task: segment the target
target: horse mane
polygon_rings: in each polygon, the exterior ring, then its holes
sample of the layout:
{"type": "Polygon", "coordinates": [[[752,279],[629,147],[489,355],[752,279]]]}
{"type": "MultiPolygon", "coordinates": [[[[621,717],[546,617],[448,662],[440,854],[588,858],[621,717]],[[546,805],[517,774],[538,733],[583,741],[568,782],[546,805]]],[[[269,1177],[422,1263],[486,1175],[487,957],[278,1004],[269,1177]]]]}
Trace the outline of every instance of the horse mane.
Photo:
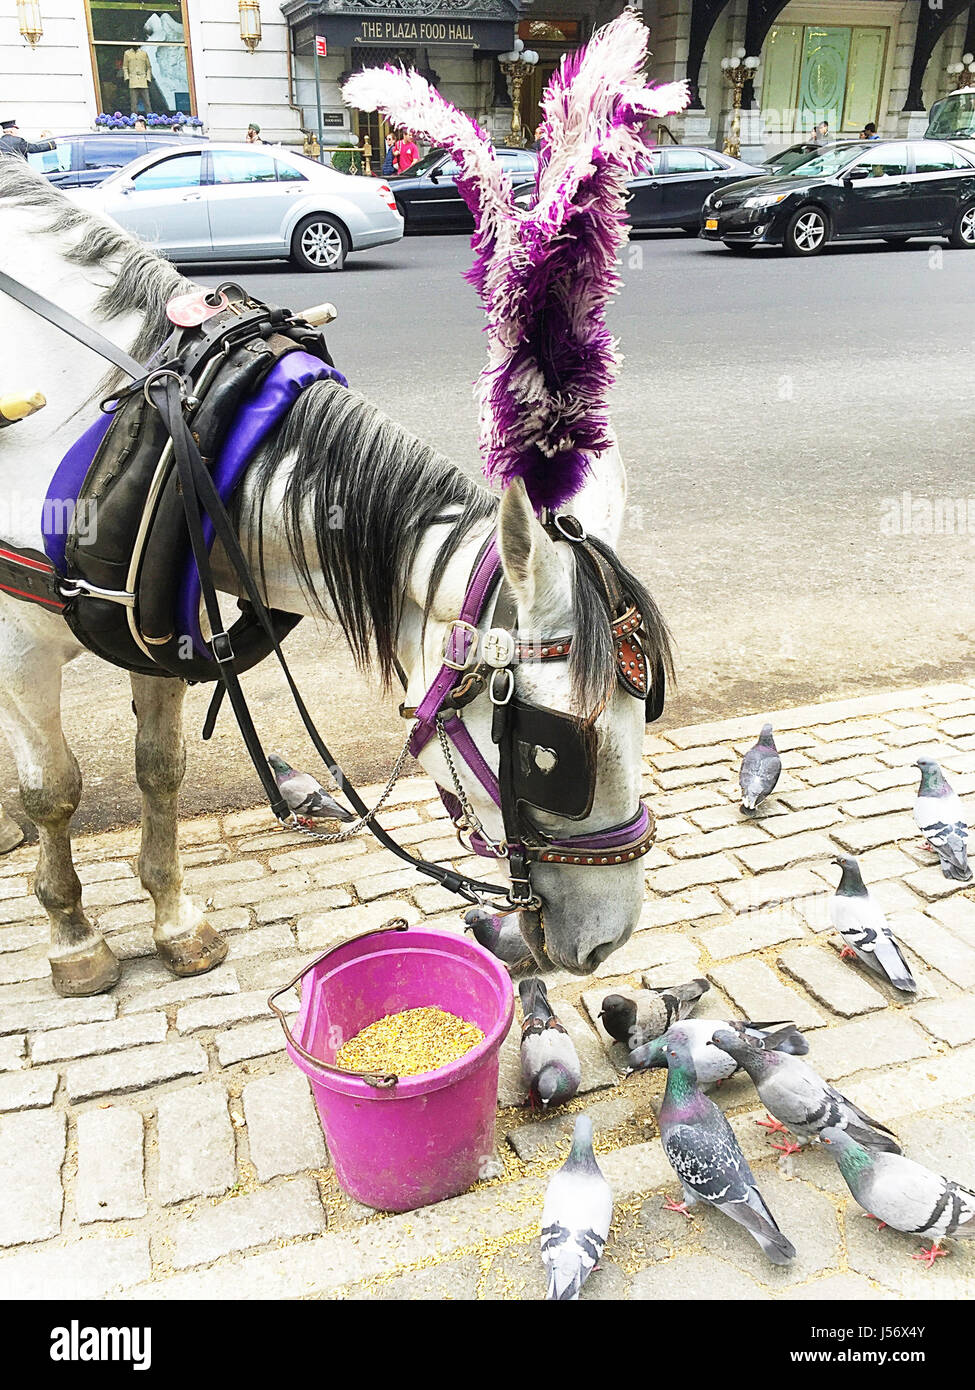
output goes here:
{"type": "MultiPolygon", "coordinates": [[[[110,283],[102,289],[93,306],[93,313],[102,320],[111,320],[130,312],[143,315],[142,324],[128,351],[138,360],[144,362],[160,347],[172,329],[166,317],[166,305],[173,296],[194,287],[165,259],[114,224],[75,204],[20,158],[0,154],[0,205],[40,213],[42,220],[38,229],[42,235],[74,237],[63,249],[64,260],[86,269],[107,268],[106,261],[113,261],[110,283]]],[[[99,388],[125,378],[113,369],[110,380],[99,388]]]]}
{"type": "MultiPolygon", "coordinates": [[[[429,616],[447,566],[475,526],[495,516],[499,499],[431,447],[426,446],[355,392],[328,380],[307,387],[289,412],[285,423],[251,466],[248,478],[259,565],[264,578],[263,525],[265,508],[277,470],[289,462],[282,498],[275,490],[273,507],[283,513],[286,539],[296,570],[313,604],[324,614],[324,595],[316,592],[306,535],[314,534],[315,556],[329,598],[359,667],[374,660],[387,690],[396,669],[396,637],[403,611],[405,582],[427,529],[438,524],[448,528],[432,567],[424,602],[424,623],[429,616]]],[[[575,561],[573,592],[574,635],[569,665],[574,703],[594,720],[615,688],[616,669],[607,596],[573,546],[575,561]]],[[[594,542],[644,615],[651,665],[658,656],[672,669],[667,631],[654,600],[607,546],[594,542]]]]}

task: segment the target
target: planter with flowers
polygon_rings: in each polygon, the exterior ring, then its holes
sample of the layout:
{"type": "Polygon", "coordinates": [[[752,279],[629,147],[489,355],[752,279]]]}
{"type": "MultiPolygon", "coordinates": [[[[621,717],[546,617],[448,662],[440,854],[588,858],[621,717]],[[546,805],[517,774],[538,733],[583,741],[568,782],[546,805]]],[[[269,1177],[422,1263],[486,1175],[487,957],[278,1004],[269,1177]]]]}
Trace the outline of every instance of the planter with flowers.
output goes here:
{"type": "Polygon", "coordinates": [[[143,119],[148,129],[162,131],[183,128],[187,129],[202,130],[203,121],[198,117],[177,112],[171,115],[151,113],[141,116],[137,114],[125,115],[118,111],[112,113],[100,113],[95,119],[95,125],[98,129],[111,130],[124,130],[134,128],[137,120],[143,119]]]}

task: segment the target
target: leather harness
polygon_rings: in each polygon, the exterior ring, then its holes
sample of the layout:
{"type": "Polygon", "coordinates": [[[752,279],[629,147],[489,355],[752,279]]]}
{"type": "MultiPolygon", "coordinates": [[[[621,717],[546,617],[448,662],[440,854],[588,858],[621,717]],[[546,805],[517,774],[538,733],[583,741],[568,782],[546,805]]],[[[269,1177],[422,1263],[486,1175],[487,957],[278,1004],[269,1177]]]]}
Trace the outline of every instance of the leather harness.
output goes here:
{"type": "MultiPolygon", "coordinates": [[[[227,695],[272,811],[285,825],[296,823],[272,776],[240,686],[239,673],[273,651],[282,669],[304,727],[323,762],[332,769],[350,803],[383,846],[470,903],[497,899],[498,886],[413,857],[381,829],[322,741],[284,659],[279,640],[300,618],[266,608],[241,547],[212,471],[232,408],[295,353],[315,358],[310,380],[329,374],[342,382],[319,334],[289,312],[262,305],[231,284],[213,293],[225,301],[199,327],[170,336],[162,364],[148,369],[90,327],[0,271],[0,289],[123,370],[134,383],[106,404],[113,415],[79,494],[101,500],[100,530],[108,510],[117,524],[102,538],[110,553],[86,554],[76,528],[64,546],[66,574],[38,552],[0,543],[0,590],[61,612],[85,647],[133,671],[218,682],[202,736],[210,737],[223,694],[227,695]],[[172,586],[181,555],[192,559],[183,596],[195,623],[201,598],[212,630],[207,644],[196,630],[191,654],[174,646],[172,586]],[[242,584],[241,620],[225,631],[209,560],[209,545],[218,539],[242,584]]],[[[437,734],[454,780],[454,790],[439,790],[455,826],[477,854],[507,859],[511,876],[509,909],[541,906],[530,884],[530,863],[597,866],[626,863],[648,852],[656,827],[644,803],[624,824],[568,838],[554,839],[531,824],[526,806],[578,820],[591,812],[596,778],[593,728],[575,717],[533,706],[516,698],[514,669],[522,662],[568,659],[574,639],[570,635],[526,643],[516,633],[517,612],[492,535],[475,562],[460,611],[445,640],[442,665],[418,707],[400,712],[416,721],[407,746],[414,757],[437,734]],[[450,745],[501,810],[505,839],[494,843],[483,831],[457,776],[450,745]],[[493,707],[492,736],[500,752],[497,776],[482,756],[462,721],[463,707],[486,692],[493,707]],[[496,591],[491,628],[481,637],[478,627],[496,591]]],[[[618,680],[627,692],[645,701],[647,723],[662,713],[665,677],[659,660],[651,676],[641,638],[643,617],[621,587],[615,571],[572,516],[542,516],[551,538],[573,544],[604,589],[611,614],[618,680]]]]}

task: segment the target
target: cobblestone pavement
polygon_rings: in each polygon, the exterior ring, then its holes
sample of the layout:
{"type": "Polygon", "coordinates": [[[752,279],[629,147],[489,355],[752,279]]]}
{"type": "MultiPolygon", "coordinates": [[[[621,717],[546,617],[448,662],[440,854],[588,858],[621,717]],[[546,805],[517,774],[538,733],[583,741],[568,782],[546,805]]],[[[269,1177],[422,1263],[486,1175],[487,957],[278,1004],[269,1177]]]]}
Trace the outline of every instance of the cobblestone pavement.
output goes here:
{"type": "MultiPolygon", "coordinates": [[[[545,1181],[567,1152],[571,1116],[559,1113],[535,1122],[521,1106],[516,1025],[503,1049],[497,1147],[504,1172],[462,1196],[418,1212],[388,1216],[355,1204],[336,1185],[306,1081],[289,1062],[266,996],[327,945],[397,915],[462,931],[457,901],[363,839],[327,848],[274,828],[266,809],[184,822],[181,833],[189,887],[231,942],[227,962],[203,978],[175,982],[152,953],[150,904],[134,872],[139,831],[124,828],[75,841],[86,903],[123,962],[122,981],[110,995],[67,1001],[53,995],[45,956],[46,918],[29,892],[36,848],[18,847],[0,863],[0,1298],[537,1298],[544,1292],[536,1237],[545,1181]]],[[[868,1298],[969,1297],[975,1294],[975,1252],[959,1243],[929,1271],[910,1259],[916,1240],[875,1226],[855,1207],[826,1150],[781,1157],[770,1147],[750,1083],[737,1077],[718,1092],[771,1208],[799,1252],[789,1268],[770,1266],[749,1236],[713,1210],[689,1220],[662,1207],[678,1188],[655,1134],[663,1073],[620,1080],[591,1018],[609,987],[672,982],[702,973],[712,981],[705,1012],[793,1019],[809,1032],[811,1064],[898,1132],[907,1153],[970,1186],[975,1184],[975,892],[945,880],[920,845],[911,816],[920,753],[936,755],[962,798],[975,795],[975,682],[921,688],[770,713],[785,766],[778,789],[755,820],[744,821],[737,807],[737,764],[763,722],[761,713],[647,737],[645,787],[658,818],[657,844],[647,859],[647,904],[636,934],[588,980],[555,975],[549,990],[582,1055],[585,1092],[567,1108],[593,1116],[599,1160],[614,1189],[617,1213],[605,1256],[582,1298],[868,1298]],[[827,913],[838,849],[856,853],[920,984],[916,1000],[905,999],[839,955],[827,913]]],[[[466,866],[429,780],[401,782],[383,823],[426,855],[466,866]]]]}

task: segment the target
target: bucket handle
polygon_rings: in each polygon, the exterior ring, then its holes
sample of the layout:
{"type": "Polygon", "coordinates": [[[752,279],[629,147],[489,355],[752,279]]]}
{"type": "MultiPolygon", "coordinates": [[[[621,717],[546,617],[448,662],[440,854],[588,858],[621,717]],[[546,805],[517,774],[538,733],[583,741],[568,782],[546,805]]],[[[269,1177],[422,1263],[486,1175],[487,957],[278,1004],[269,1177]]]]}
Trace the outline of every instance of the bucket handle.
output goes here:
{"type": "Polygon", "coordinates": [[[372,1072],[361,1072],[328,1064],[306,1051],[293,1036],[283,1012],[274,1002],[279,996],[296,985],[307,972],[319,964],[335,951],[360,939],[390,931],[406,931],[409,925],[405,918],[395,918],[381,927],[357,934],[325,950],[314,960],[301,968],[292,980],[273,992],[268,999],[268,1005],[279,1021],[289,1043],[299,1055],[319,1069],[335,1073],[347,1077],[357,1077],[376,1089],[390,1089],[398,1083],[399,1077],[394,1074],[384,1074],[372,1072]]]}

